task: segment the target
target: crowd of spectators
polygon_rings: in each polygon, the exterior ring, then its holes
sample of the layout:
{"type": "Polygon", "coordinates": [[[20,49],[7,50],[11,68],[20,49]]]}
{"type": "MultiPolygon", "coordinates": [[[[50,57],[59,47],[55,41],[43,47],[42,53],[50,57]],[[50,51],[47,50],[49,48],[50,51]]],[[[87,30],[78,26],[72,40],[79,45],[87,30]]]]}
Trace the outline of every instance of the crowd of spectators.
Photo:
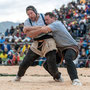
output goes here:
{"type": "MultiPolygon", "coordinates": [[[[60,10],[55,9],[55,10],[52,11],[56,16],[58,20],[62,20],[61,21],[65,26],[70,33],[77,41],[80,48],[80,52],[77,59],[74,62],[77,68],[78,67],[90,67],[90,1],[88,0],[87,1],[83,0],[77,0],[77,2],[71,1],[73,2],[68,3],[68,5],[67,6],[63,5],[61,6],[60,10]]],[[[10,31],[8,28],[5,33],[5,34],[1,36],[0,41],[0,64],[3,65],[15,65],[20,64],[28,50],[32,41],[31,38],[27,37],[26,36],[23,31],[23,29],[24,23],[23,23],[19,24],[19,25],[15,27],[11,26],[11,27],[10,31]]],[[[41,66],[43,62],[43,60],[47,60],[44,58],[39,58],[40,60],[38,63],[36,60],[36,62],[32,64],[35,65],[35,63],[40,65],[41,66]]],[[[63,59],[63,66],[65,66],[65,63],[63,59]]]]}
{"type": "Polygon", "coordinates": [[[26,37],[26,36],[23,32],[23,25],[25,24],[21,23],[22,24],[18,24],[20,25],[15,27],[15,29],[12,25],[10,30],[7,29],[4,35],[1,36],[0,41],[0,64],[3,65],[1,64],[8,65],[15,65],[20,64],[28,50],[30,46],[30,41],[32,40],[28,37],[26,37]]]}

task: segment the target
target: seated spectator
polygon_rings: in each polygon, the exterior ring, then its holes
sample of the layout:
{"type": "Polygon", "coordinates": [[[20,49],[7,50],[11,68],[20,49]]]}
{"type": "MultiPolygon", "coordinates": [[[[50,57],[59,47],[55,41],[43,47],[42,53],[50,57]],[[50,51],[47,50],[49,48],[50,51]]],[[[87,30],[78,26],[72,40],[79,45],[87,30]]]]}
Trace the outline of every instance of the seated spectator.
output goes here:
{"type": "MultiPolygon", "coordinates": [[[[88,33],[88,36],[87,34],[86,38],[90,39],[90,33],[88,33]]],[[[89,40],[89,41],[90,41],[90,40],[89,40]]]]}
{"type": "Polygon", "coordinates": [[[90,15],[90,2],[87,3],[87,7],[86,11],[87,15],[90,15]]]}
{"type": "Polygon", "coordinates": [[[80,33],[81,35],[79,36],[83,37],[83,36],[86,32],[86,26],[82,21],[80,24],[80,33]]]}
{"type": "Polygon", "coordinates": [[[18,65],[20,61],[20,57],[19,53],[15,52],[13,55],[12,61],[12,65],[18,65]]]}
{"type": "Polygon", "coordinates": [[[28,50],[30,47],[31,46],[27,43],[26,42],[22,49],[22,53],[26,54],[28,50]]]}
{"type": "Polygon", "coordinates": [[[11,49],[10,44],[9,45],[5,39],[4,44],[3,43],[1,48],[3,51],[4,52],[8,53],[10,50],[11,49]]]}
{"type": "Polygon", "coordinates": [[[16,27],[16,29],[14,33],[15,36],[19,38],[20,36],[21,38],[21,32],[19,28],[20,27],[16,27]]]}
{"type": "Polygon", "coordinates": [[[22,41],[21,37],[19,37],[14,41],[17,42],[22,42],[22,41]]]}
{"type": "Polygon", "coordinates": [[[10,32],[11,36],[15,31],[14,27],[12,25],[11,27],[10,32]]]}
{"type": "Polygon", "coordinates": [[[21,32],[21,38],[24,39],[25,37],[25,36],[24,32],[21,32]]]}
{"type": "Polygon", "coordinates": [[[66,14],[66,19],[70,19],[71,18],[71,14],[69,13],[66,14]]]}
{"type": "Polygon", "coordinates": [[[0,57],[2,61],[2,64],[6,64],[5,63],[7,59],[7,55],[5,51],[2,52],[4,53],[1,53],[0,57]]]}
{"type": "Polygon", "coordinates": [[[24,23],[20,23],[22,24],[19,24],[19,28],[22,33],[23,31],[23,29],[24,23]]]}
{"type": "Polygon", "coordinates": [[[8,36],[9,32],[8,28],[5,33],[5,36],[8,36]]]}
{"type": "Polygon", "coordinates": [[[87,56],[86,55],[85,51],[83,51],[78,61],[78,63],[77,67],[81,67],[79,68],[85,67],[86,63],[87,56]]]}
{"type": "Polygon", "coordinates": [[[18,53],[18,51],[20,46],[17,42],[19,41],[15,41],[14,48],[18,53]]]}
{"type": "Polygon", "coordinates": [[[25,56],[25,54],[21,53],[20,54],[20,63],[21,63],[25,56]]]}
{"type": "Polygon", "coordinates": [[[19,39],[13,34],[11,35],[9,35],[9,42],[13,42],[11,43],[15,42],[15,40],[19,39]]]}
{"type": "Polygon", "coordinates": [[[20,53],[22,52],[23,44],[20,44],[20,45],[17,52],[20,53]]]}
{"type": "Polygon", "coordinates": [[[12,59],[13,59],[13,55],[10,50],[7,57],[7,60],[5,61],[5,65],[11,65],[12,59]]]}
{"type": "Polygon", "coordinates": [[[79,43],[78,43],[80,47],[81,48],[84,41],[82,37],[81,36],[79,43]]]}
{"type": "Polygon", "coordinates": [[[5,41],[4,36],[1,36],[0,41],[0,43],[3,43],[5,41]]]}

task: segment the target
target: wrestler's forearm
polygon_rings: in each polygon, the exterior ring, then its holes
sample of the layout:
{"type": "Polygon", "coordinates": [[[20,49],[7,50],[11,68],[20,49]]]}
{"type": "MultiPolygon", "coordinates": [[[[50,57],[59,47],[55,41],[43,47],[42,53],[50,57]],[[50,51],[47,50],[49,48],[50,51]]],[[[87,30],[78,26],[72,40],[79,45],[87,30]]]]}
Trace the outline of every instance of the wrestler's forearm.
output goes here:
{"type": "Polygon", "coordinates": [[[32,38],[36,37],[41,34],[44,33],[48,33],[52,31],[49,27],[45,26],[41,27],[43,28],[39,28],[36,30],[29,31],[25,34],[28,36],[32,38]]]}
{"type": "Polygon", "coordinates": [[[41,26],[35,26],[31,27],[24,27],[23,31],[25,32],[23,33],[27,33],[29,31],[36,30],[41,28],[41,26]]]}
{"type": "Polygon", "coordinates": [[[41,30],[37,30],[29,31],[26,35],[31,38],[34,38],[41,34],[42,34],[42,30],[40,29],[41,30]]]}
{"type": "Polygon", "coordinates": [[[47,33],[52,32],[51,28],[47,26],[42,26],[44,27],[40,28],[42,31],[42,33],[47,33]]]}

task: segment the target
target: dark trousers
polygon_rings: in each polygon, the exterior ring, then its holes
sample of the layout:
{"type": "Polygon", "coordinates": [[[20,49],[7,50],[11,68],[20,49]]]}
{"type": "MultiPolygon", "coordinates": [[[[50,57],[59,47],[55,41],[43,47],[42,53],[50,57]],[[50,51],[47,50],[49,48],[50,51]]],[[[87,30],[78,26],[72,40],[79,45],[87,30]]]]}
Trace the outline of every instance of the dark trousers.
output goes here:
{"type": "MultiPolygon", "coordinates": [[[[38,58],[41,57],[35,53],[30,49],[26,55],[24,59],[21,64],[20,63],[19,70],[17,76],[21,77],[24,76],[25,73],[29,66],[31,66],[34,61],[38,58]]],[[[46,62],[48,66],[48,70],[53,77],[53,78],[57,78],[57,80],[60,76],[60,72],[59,74],[56,64],[56,50],[55,50],[48,52],[46,55],[47,61],[46,62]]]]}
{"type": "Polygon", "coordinates": [[[73,60],[74,60],[76,56],[76,52],[72,49],[68,49],[63,52],[65,61],[66,63],[67,70],[71,80],[78,79],[77,71],[74,63],[73,64],[73,60]]]}
{"type": "Polygon", "coordinates": [[[58,69],[56,65],[56,50],[53,51],[51,51],[48,53],[46,55],[47,60],[46,61],[43,65],[43,66],[48,73],[52,76],[53,76],[53,79],[56,79],[54,78],[59,79],[61,74],[58,70],[58,69]]]}
{"type": "Polygon", "coordinates": [[[36,59],[40,57],[40,56],[36,54],[30,49],[29,49],[27,53],[19,67],[19,70],[17,76],[21,77],[24,76],[25,73],[29,66],[31,66],[36,59]]]}
{"type": "MultiPolygon", "coordinates": [[[[78,79],[77,71],[74,63],[73,64],[73,60],[74,60],[76,56],[76,52],[72,49],[68,49],[64,51],[63,52],[64,58],[66,63],[67,71],[71,80],[78,79]]],[[[57,64],[61,62],[61,55],[58,55],[62,53],[58,53],[57,56],[56,64],[57,62],[57,64]]],[[[48,66],[47,61],[46,61],[43,66],[53,77],[52,73],[50,73],[49,69],[48,71],[48,66]]],[[[62,74],[60,72],[57,73],[62,74]]],[[[53,58],[53,57],[52,56],[52,58],[53,58]]]]}

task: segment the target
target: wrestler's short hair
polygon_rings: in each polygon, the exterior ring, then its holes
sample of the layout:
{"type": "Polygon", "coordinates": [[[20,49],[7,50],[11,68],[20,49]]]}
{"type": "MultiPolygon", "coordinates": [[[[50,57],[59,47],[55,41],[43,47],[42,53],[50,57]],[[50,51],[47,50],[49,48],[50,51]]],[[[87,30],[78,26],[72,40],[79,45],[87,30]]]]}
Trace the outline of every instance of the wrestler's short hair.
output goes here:
{"type": "Polygon", "coordinates": [[[52,13],[52,12],[49,12],[45,13],[45,16],[49,15],[51,18],[54,17],[56,18],[55,14],[52,13]]]}

